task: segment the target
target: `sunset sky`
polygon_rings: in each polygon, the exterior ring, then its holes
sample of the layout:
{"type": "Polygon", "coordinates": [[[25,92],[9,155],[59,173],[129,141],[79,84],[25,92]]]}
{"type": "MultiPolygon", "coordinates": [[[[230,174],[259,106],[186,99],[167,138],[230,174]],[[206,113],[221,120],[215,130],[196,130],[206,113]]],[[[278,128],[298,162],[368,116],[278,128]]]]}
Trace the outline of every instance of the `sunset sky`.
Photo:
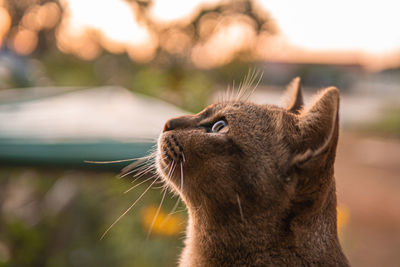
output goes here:
{"type": "MultiPolygon", "coordinates": [[[[386,0],[341,0],[331,1],[309,0],[298,1],[280,0],[258,0],[262,7],[268,11],[276,21],[282,35],[293,45],[312,50],[361,50],[373,53],[383,53],[400,49],[400,31],[398,27],[400,23],[400,1],[386,0]]],[[[190,1],[172,0],[156,0],[153,9],[153,13],[155,17],[165,21],[182,18],[189,15],[200,5],[218,2],[214,0],[194,0],[190,1]]]]}
{"type": "MultiPolygon", "coordinates": [[[[285,51],[285,53],[276,52],[265,56],[267,59],[303,61],[309,58],[320,58],[324,61],[330,61],[329,56],[325,57],[326,52],[333,52],[332,60],[353,62],[353,58],[357,58],[373,68],[380,68],[386,64],[390,65],[394,53],[397,59],[400,52],[400,32],[397,27],[400,23],[400,2],[391,0],[345,0],[329,1],[309,0],[299,1],[277,0],[258,0],[259,7],[269,11],[281,31],[272,43],[276,46],[270,47],[270,51],[285,51]]],[[[100,30],[109,38],[117,42],[145,46],[151,43],[151,37],[141,25],[137,23],[131,6],[122,0],[67,0],[71,11],[71,23],[75,29],[87,27],[93,27],[100,30]],[[96,5],[95,11],[91,8],[96,5]]],[[[177,21],[182,21],[194,14],[201,5],[212,5],[219,0],[193,0],[189,1],[173,0],[155,0],[151,12],[153,19],[161,23],[169,23],[177,21]]]]}
{"type": "MultiPolygon", "coordinates": [[[[400,1],[388,0],[341,0],[331,1],[309,0],[298,1],[280,0],[257,0],[257,8],[264,9],[271,14],[279,30],[278,35],[260,45],[260,57],[265,59],[302,62],[306,61],[342,63],[361,63],[372,69],[378,69],[400,64],[400,1]]],[[[138,7],[132,2],[121,0],[61,0],[67,15],[58,32],[58,46],[63,52],[79,51],[82,58],[91,59],[97,56],[101,50],[98,44],[91,42],[86,33],[93,30],[101,34],[100,46],[112,52],[127,52],[134,60],[147,61],[155,52],[157,39],[138,19],[138,7]]],[[[198,57],[200,66],[204,53],[208,51],[210,57],[217,57],[214,62],[222,62],[227,59],[221,57],[219,50],[233,52],[245,45],[244,39],[254,36],[250,29],[244,25],[234,24],[216,33],[210,42],[193,50],[192,58],[195,62],[198,57]]],[[[202,5],[213,5],[220,0],[155,0],[150,10],[151,18],[158,23],[165,24],[184,21],[194,15],[202,5]]],[[[0,40],[7,27],[5,10],[0,8],[0,40]]],[[[20,36],[20,44],[23,49],[29,42],[29,31],[20,36]]]]}
{"type": "Polygon", "coordinates": [[[275,17],[282,32],[289,41],[295,45],[308,49],[323,50],[356,50],[360,49],[367,52],[376,53],[382,53],[400,49],[400,32],[397,27],[400,26],[400,2],[391,0],[347,0],[325,1],[314,0],[292,1],[278,1],[261,0],[263,6],[270,11],[273,17],[275,17]]]}

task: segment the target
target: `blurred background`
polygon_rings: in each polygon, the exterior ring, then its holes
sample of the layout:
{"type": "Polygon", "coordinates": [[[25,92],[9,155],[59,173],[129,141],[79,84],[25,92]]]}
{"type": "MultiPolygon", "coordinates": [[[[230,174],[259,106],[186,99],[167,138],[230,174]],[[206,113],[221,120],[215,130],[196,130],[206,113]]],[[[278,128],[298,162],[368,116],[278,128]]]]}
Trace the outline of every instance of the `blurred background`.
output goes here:
{"type": "Polygon", "coordinates": [[[182,244],[187,212],[181,202],[170,216],[177,198],[168,194],[156,217],[162,194],[157,184],[147,192],[138,204],[100,240],[101,235],[150,186],[147,175],[135,180],[132,175],[116,180],[117,173],[130,162],[111,164],[88,164],[84,160],[107,161],[141,157],[153,149],[157,136],[168,118],[202,110],[206,105],[218,100],[228,87],[237,87],[247,74],[255,70],[263,74],[257,89],[250,99],[258,103],[279,103],[285,85],[296,75],[302,78],[306,98],[325,86],[337,86],[341,91],[341,133],[336,164],[339,234],[345,253],[353,266],[400,266],[400,91],[400,4],[391,0],[316,1],[238,0],[234,1],[210,0],[0,0],[0,266],[175,266],[182,244]]]}

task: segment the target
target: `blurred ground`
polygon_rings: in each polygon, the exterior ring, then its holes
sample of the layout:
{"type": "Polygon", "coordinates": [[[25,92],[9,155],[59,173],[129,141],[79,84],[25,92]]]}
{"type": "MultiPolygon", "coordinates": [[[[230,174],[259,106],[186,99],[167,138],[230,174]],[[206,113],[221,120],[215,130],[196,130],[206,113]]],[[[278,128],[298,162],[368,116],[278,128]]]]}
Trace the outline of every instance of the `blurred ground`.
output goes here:
{"type": "Polygon", "coordinates": [[[352,266],[394,266],[399,266],[400,260],[399,248],[400,244],[400,141],[396,139],[386,139],[345,132],[340,135],[335,171],[337,186],[338,202],[345,206],[349,209],[349,221],[341,234],[341,240],[345,253],[348,257],[352,266]]]}

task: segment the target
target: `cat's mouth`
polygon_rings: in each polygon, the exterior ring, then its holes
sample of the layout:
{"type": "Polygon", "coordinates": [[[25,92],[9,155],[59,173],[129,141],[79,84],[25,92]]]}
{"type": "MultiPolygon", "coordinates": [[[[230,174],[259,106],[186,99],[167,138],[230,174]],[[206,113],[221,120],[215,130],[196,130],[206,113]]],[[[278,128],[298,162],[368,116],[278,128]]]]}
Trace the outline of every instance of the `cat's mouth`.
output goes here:
{"type": "Polygon", "coordinates": [[[163,174],[169,178],[172,178],[176,172],[176,169],[179,169],[180,165],[182,165],[185,161],[183,149],[175,135],[171,134],[163,134],[159,140],[158,151],[159,149],[158,158],[158,164],[159,169],[163,174]]]}

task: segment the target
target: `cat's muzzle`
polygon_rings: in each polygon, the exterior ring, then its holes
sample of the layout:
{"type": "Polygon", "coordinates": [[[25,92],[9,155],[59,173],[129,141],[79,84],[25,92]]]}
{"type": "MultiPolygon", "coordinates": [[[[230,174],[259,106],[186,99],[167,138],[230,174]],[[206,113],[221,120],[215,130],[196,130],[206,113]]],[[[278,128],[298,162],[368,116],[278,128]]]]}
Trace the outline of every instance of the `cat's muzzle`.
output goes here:
{"type": "Polygon", "coordinates": [[[185,158],[184,159],[183,149],[175,135],[171,134],[166,134],[168,135],[163,135],[160,144],[161,162],[167,166],[172,164],[173,163],[177,164],[180,162],[184,162],[185,158]]]}

